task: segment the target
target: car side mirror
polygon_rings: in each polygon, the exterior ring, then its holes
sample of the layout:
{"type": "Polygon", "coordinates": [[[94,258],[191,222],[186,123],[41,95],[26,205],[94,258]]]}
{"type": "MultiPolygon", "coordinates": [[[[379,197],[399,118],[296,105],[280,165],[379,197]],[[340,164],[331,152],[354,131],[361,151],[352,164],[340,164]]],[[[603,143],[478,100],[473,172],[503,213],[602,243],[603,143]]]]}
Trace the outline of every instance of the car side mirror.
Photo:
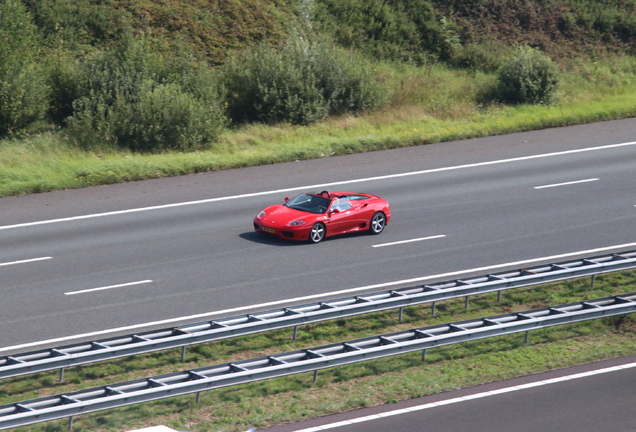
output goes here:
{"type": "Polygon", "coordinates": [[[330,212],[331,214],[335,214],[340,213],[340,210],[339,209],[335,209],[330,212]]]}
{"type": "Polygon", "coordinates": [[[289,201],[289,197],[285,197],[285,202],[288,202],[289,201]]]}

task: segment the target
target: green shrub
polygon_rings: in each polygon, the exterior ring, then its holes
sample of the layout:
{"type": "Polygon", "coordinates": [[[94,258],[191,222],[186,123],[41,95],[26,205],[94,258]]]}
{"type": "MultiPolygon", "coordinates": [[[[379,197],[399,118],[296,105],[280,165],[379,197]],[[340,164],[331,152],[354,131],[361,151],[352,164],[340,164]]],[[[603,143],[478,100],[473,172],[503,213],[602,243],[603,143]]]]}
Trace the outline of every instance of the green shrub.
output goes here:
{"type": "Polygon", "coordinates": [[[501,44],[486,41],[482,43],[469,43],[455,50],[451,62],[454,65],[463,68],[485,72],[495,72],[503,65],[505,58],[505,52],[508,50],[501,44]]]}
{"type": "Polygon", "coordinates": [[[223,123],[218,121],[221,116],[220,105],[212,106],[206,106],[190,94],[185,92],[177,84],[164,84],[156,85],[148,83],[140,91],[138,104],[133,105],[133,114],[139,118],[130,125],[129,141],[139,145],[134,150],[152,151],[168,149],[186,150],[204,148],[218,136],[223,123]]]}
{"type": "Polygon", "coordinates": [[[32,15],[35,24],[43,35],[44,42],[49,46],[55,49],[62,47],[73,49],[85,50],[91,45],[97,46],[106,45],[122,37],[123,33],[130,25],[130,16],[123,10],[114,6],[113,2],[107,1],[81,0],[22,0],[32,15]]]}
{"type": "Polygon", "coordinates": [[[263,44],[229,59],[224,68],[224,81],[227,87],[227,99],[229,116],[234,122],[255,121],[274,123],[285,122],[296,124],[306,124],[321,120],[330,115],[346,113],[359,113],[382,105],[387,99],[387,92],[373,73],[370,66],[354,54],[328,47],[328,43],[308,41],[305,37],[293,37],[280,51],[263,44]]]}
{"type": "Polygon", "coordinates": [[[65,120],[73,114],[73,101],[79,98],[77,82],[79,77],[79,63],[70,53],[61,51],[59,52],[54,52],[46,59],[46,63],[48,83],[50,90],[50,99],[48,111],[48,118],[55,124],[61,126],[65,125],[65,120]]]}
{"type": "Polygon", "coordinates": [[[209,76],[205,76],[206,69],[195,70],[176,60],[166,60],[161,57],[145,51],[143,44],[133,43],[116,50],[95,55],[80,65],[76,87],[71,92],[80,96],[73,102],[73,115],[67,119],[67,134],[72,141],[85,148],[117,147],[139,152],[153,152],[172,149],[181,150],[192,150],[210,146],[218,136],[226,123],[220,95],[209,76]]]}
{"type": "Polygon", "coordinates": [[[439,16],[434,5],[429,0],[321,0],[316,6],[316,20],[325,31],[333,35],[334,40],[343,47],[359,50],[368,55],[381,59],[412,61],[418,64],[423,64],[429,59],[448,58],[452,49],[452,41],[449,37],[450,23],[439,16]]]}
{"type": "Polygon", "coordinates": [[[495,72],[503,65],[507,55],[511,50],[500,43],[486,41],[481,43],[469,43],[456,49],[450,62],[453,65],[465,69],[484,72],[495,72]]]}
{"type": "Polygon", "coordinates": [[[31,21],[31,17],[22,3],[17,0],[2,0],[0,4],[0,55],[0,137],[9,134],[19,134],[26,131],[36,123],[44,118],[47,105],[48,91],[43,68],[36,61],[38,50],[38,31],[31,21]]]}
{"type": "Polygon", "coordinates": [[[315,73],[308,69],[311,65],[305,62],[299,62],[290,48],[281,53],[265,45],[259,45],[256,49],[249,50],[238,56],[229,59],[225,67],[225,80],[228,91],[228,116],[235,122],[261,121],[266,122],[285,122],[305,124],[325,118],[328,114],[325,99],[317,87],[315,73]]]}
{"type": "Polygon", "coordinates": [[[591,42],[603,45],[611,52],[624,51],[634,53],[633,41],[636,34],[636,14],[634,14],[634,1],[625,2],[612,0],[608,1],[588,0],[567,0],[564,4],[568,11],[561,14],[559,18],[559,25],[565,32],[574,32],[572,36],[582,43],[581,49],[591,42]],[[576,29],[584,33],[582,41],[581,33],[576,34],[576,29]]]}
{"type": "Polygon", "coordinates": [[[550,104],[556,100],[560,79],[559,69],[555,63],[546,55],[530,47],[525,46],[517,48],[513,54],[499,70],[497,74],[497,92],[500,99],[505,102],[514,103],[541,104],[550,104]]]}

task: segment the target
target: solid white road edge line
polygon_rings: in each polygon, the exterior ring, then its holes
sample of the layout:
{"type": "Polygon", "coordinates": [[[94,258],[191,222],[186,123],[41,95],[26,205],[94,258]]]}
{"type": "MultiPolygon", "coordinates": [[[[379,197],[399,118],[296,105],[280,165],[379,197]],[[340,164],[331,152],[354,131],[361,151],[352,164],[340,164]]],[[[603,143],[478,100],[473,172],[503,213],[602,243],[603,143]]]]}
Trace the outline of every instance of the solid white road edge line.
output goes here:
{"type": "Polygon", "coordinates": [[[0,352],[21,349],[40,345],[57,343],[76,339],[93,337],[116,332],[135,330],[145,327],[162,325],[177,322],[181,322],[218,315],[259,309],[267,307],[325,297],[375,289],[385,288],[391,286],[419,282],[432,279],[438,279],[469,273],[482,272],[505,267],[514,267],[541,261],[549,261],[579,255],[587,255],[614,249],[621,249],[636,246],[636,243],[623,244],[544,257],[464,270],[403,280],[377,284],[314,295],[280,300],[264,303],[221,310],[151,322],[74,335],[0,348],[0,352]]]}
{"type": "Polygon", "coordinates": [[[117,211],[64,218],[0,226],[1,230],[34,226],[55,223],[110,216],[139,212],[171,208],[192,205],[202,204],[281,193],[302,190],[307,190],[372,181],[389,179],[447,171],[500,164],[542,158],[571,154],[617,148],[627,146],[636,145],[636,141],[609,145],[572,150],[491,161],[448,167],[381,176],[312,185],[294,187],[275,190],[229,196],[193,201],[117,211]]]}
{"type": "Polygon", "coordinates": [[[389,246],[407,243],[421,241],[425,240],[441,238],[446,237],[446,235],[434,235],[436,236],[432,236],[420,238],[405,240],[381,244],[373,245],[371,246],[375,248],[380,247],[389,246]]]}
{"type": "Polygon", "coordinates": [[[91,292],[118,288],[136,285],[150,283],[154,281],[150,280],[144,280],[142,281],[133,282],[127,283],[114,285],[83,290],[71,292],[64,293],[64,295],[72,295],[91,292]]]}
{"type": "Polygon", "coordinates": [[[35,262],[39,261],[52,259],[52,257],[39,257],[41,258],[36,258],[23,260],[17,261],[12,262],[0,263],[0,266],[5,266],[19,264],[35,262]]]}
{"type": "Polygon", "coordinates": [[[597,181],[600,180],[597,178],[591,178],[593,179],[588,179],[576,181],[567,182],[563,183],[547,185],[534,187],[534,189],[540,189],[556,187],[568,185],[572,185],[582,183],[597,181]]]}
{"type": "Polygon", "coordinates": [[[605,368],[587,372],[549,379],[501,389],[493,391],[479,393],[471,395],[429,403],[411,407],[357,418],[309,428],[295,430],[294,432],[316,432],[364,422],[376,420],[396,415],[407,414],[413,412],[445,405],[463,402],[474,399],[492,396],[507,392],[524,390],[525,389],[557,383],[563,381],[584,378],[593,375],[613,372],[636,367],[636,363],[631,363],[623,365],[605,368]]]}

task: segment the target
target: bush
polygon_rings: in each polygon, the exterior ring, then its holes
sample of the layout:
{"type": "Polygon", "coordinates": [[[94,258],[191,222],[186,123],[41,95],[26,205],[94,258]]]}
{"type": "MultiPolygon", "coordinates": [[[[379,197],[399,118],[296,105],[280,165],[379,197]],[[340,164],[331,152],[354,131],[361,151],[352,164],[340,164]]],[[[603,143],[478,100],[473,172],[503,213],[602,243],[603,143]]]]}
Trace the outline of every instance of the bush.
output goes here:
{"type": "Polygon", "coordinates": [[[21,2],[17,0],[5,0],[0,2],[0,40],[2,44],[0,51],[0,136],[23,133],[36,123],[44,118],[47,104],[48,90],[43,69],[36,61],[38,46],[37,29],[31,21],[31,17],[21,2]]]}
{"type": "Polygon", "coordinates": [[[316,6],[316,20],[326,33],[332,34],[336,42],[344,47],[359,50],[368,55],[381,59],[411,61],[421,65],[431,59],[447,59],[452,49],[452,40],[453,35],[449,35],[449,23],[440,16],[432,2],[428,0],[321,0],[316,6]]]}
{"type": "Polygon", "coordinates": [[[139,101],[132,106],[133,115],[139,116],[135,121],[130,123],[128,134],[129,141],[138,145],[134,150],[152,151],[168,149],[188,150],[205,147],[216,138],[220,131],[221,122],[214,120],[221,116],[218,106],[206,106],[190,94],[185,92],[177,84],[162,84],[146,83],[139,93],[139,101]]]}
{"type": "Polygon", "coordinates": [[[501,44],[493,42],[486,41],[481,43],[469,43],[457,49],[453,54],[451,62],[455,66],[471,70],[489,73],[495,72],[503,65],[507,48],[501,44]]]}
{"type": "Polygon", "coordinates": [[[62,51],[51,53],[46,60],[48,83],[50,90],[50,98],[48,110],[48,118],[55,124],[59,126],[64,126],[67,118],[73,115],[73,101],[79,98],[77,82],[79,78],[79,63],[69,52],[62,51]]]}
{"type": "Polygon", "coordinates": [[[34,22],[42,34],[45,44],[54,49],[62,48],[86,50],[90,46],[99,46],[109,44],[114,40],[121,39],[126,29],[130,28],[131,17],[124,9],[116,7],[112,2],[106,1],[82,0],[21,0],[27,7],[33,17],[34,22]]]}
{"type": "Polygon", "coordinates": [[[306,68],[310,65],[289,57],[289,48],[286,54],[279,53],[265,45],[261,45],[227,61],[225,68],[225,80],[228,92],[228,116],[235,122],[251,121],[274,122],[309,123],[326,117],[328,113],[324,98],[316,86],[314,73],[306,68]]]}
{"type": "Polygon", "coordinates": [[[270,123],[285,122],[296,124],[306,124],[321,120],[330,115],[346,113],[359,113],[382,105],[387,100],[387,93],[383,86],[373,74],[368,64],[350,53],[331,48],[325,42],[313,42],[296,35],[280,51],[263,44],[229,59],[224,69],[229,115],[234,122],[257,121],[270,123]]]}
{"type": "Polygon", "coordinates": [[[73,102],[73,115],[67,119],[67,134],[72,141],[85,148],[96,148],[112,146],[139,152],[154,152],[172,149],[189,150],[209,147],[218,136],[226,123],[220,94],[216,89],[211,78],[204,76],[206,68],[200,68],[198,73],[182,62],[163,59],[159,56],[147,53],[142,44],[133,44],[112,51],[95,55],[80,66],[76,86],[71,92],[80,96],[73,102]]]}
{"type": "Polygon", "coordinates": [[[514,103],[543,104],[553,103],[556,99],[560,80],[558,67],[548,56],[530,47],[518,47],[514,53],[498,71],[497,76],[497,92],[500,99],[505,102],[514,103]]]}

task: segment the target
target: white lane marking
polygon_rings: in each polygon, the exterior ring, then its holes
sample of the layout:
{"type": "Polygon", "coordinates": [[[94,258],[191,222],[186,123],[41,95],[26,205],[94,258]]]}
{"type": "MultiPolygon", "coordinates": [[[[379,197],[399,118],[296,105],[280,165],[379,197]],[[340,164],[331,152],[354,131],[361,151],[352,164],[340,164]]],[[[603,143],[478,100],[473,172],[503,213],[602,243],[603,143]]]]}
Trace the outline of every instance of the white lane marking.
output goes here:
{"type": "Polygon", "coordinates": [[[23,260],[11,262],[0,263],[0,266],[6,266],[11,265],[28,263],[46,260],[52,259],[52,257],[39,257],[41,258],[36,258],[23,260]]]}
{"type": "Polygon", "coordinates": [[[600,179],[596,178],[591,178],[593,179],[589,179],[574,181],[562,183],[539,186],[534,187],[534,189],[540,189],[556,187],[562,186],[571,185],[582,183],[597,181],[600,179]]]}
{"type": "Polygon", "coordinates": [[[63,293],[66,295],[72,295],[91,292],[106,290],[125,287],[149,283],[154,282],[151,280],[145,280],[141,281],[127,283],[114,285],[95,288],[82,290],[78,291],[63,293]]]}
{"type": "Polygon", "coordinates": [[[128,331],[150,326],[156,326],[178,322],[183,322],[201,318],[244,311],[257,310],[267,307],[309,300],[331,296],[382,288],[391,286],[423,281],[433,279],[440,279],[470,273],[482,272],[505,267],[514,267],[541,261],[549,261],[579,255],[586,255],[614,249],[621,249],[636,246],[636,243],[623,244],[569,253],[525,260],[440,274],[378,284],[300,297],[286,299],[258,304],[202,313],[198,314],[139,324],[74,335],[0,348],[0,352],[4,351],[21,349],[46,344],[52,344],[80,338],[87,338],[115,332],[128,331]]]}
{"type": "Polygon", "coordinates": [[[418,171],[380,176],[303,186],[229,196],[193,201],[138,208],[79,216],[1,226],[1,230],[34,226],[55,223],[110,216],[185,206],[202,204],[281,193],[302,190],[309,190],[371,181],[382,180],[440,172],[485,166],[529,160],[549,157],[616,148],[627,146],[636,145],[636,141],[623,143],[543,154],[476,163],[418,171]]]}
{"type": "Polygon", "coordinates": [[[447,237],[444,235],[434,235],[436,236],[431,236],[427,237],[412,239],[381,244],[373,245],[371,246],[375,248],[396,245],[414,242],[440,238],[447,237]]]}
{"type": "Polygon", "coordinates": [[[377,420],[396,415],[400,415],[451,404],[465,402],[474,399],[493,396],[503,393],[523,390],[529,388],[553,384],[566,380],[571,380],[583,378],[593,375],[615,372],[615,371],[628,369],[636,367],[636,363],[631,363],[620,366],[604,368],[582,373],[550,379],[535,382],[476,394],[433,402],[415,406],[357,418],[314,427],[297,430],[293,432],[317,432],[369,421],[377,420]]]}

